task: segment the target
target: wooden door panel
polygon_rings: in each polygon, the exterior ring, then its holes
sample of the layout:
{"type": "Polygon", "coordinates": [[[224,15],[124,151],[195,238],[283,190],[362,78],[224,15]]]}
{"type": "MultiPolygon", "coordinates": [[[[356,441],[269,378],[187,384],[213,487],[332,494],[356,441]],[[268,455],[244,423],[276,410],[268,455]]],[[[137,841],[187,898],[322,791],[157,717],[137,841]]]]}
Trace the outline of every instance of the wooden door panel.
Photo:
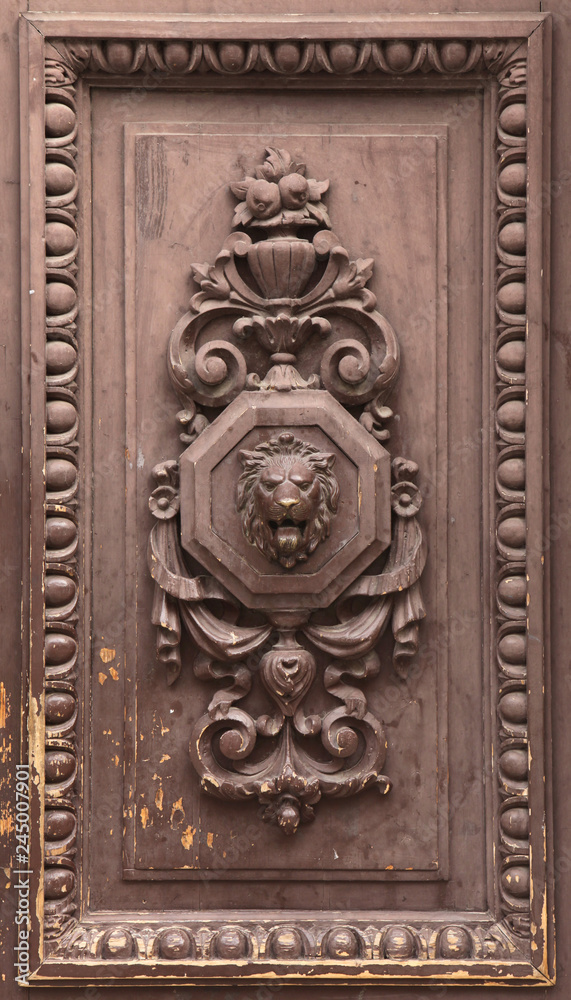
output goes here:
{"type": "MultiPolygon", "coordinates": [[[[385,177],[398,149],[408,156],[419,150],[434,179],[430,208],[414,199],[412,185],[402,201],[411,206],[414,218],[404,218],[399,236],[380,231],[374,244],[367,233],[363,238],[371,253],[414,232],[416,238],[438,246],[436,140],[410,135],[407,153],[406,134],[388,138],[362,136],[274,138],[264,125],[261,137],[243,138],[246,125],[230,136],[208,134],[206,125],[198,136],[166,133],[164,124],[152,124],[153,135],[141,136],[135,124],[134,148],[126,153],[127,175],[131,158],[135,174],[126,190],[126,205],[136,204],[129,190],[142,191],[145,177],[165,176],[174,180],[164,184],[164,226],[149,233],[149,219],[156,213],[155,190],[141,196],[143,220],[127,220],[127,232],[134,234],[133,275],[125,274],[132,287],[135,380],[127,394],[128,401],[155,399],[151,415],[144,402],[137,407],[137,441],[128,451],[138,456],[139,503],[133,523],[140,527],[137,545],[141,565],[127,572],[128,579],[137,574],[141,615],[137,623],[138,667],[136,702],[128,714],[138,719],[139,733],[133,731],[132,744],[146,744],[126,785],[136,789],[132,832],[134,864],[131,877],[170,877],[174,868],[183,877],[200,877],[202,870],[219,870],[219,877],[308,879],[347,878],[360,871],[365,879],[387,877],[387,871],[439,871],[438,818],[447,808],[440,800],[436,776],[447,770],[436,754],[445,746],[445,731],[438,736],[437,684],[426,677],[422,695],[425,735],[422,739],[412,697],[407,707],[393,677],[389,694],[378,691],[386,726],[395,728],[393,759],[406,752],[406,780],[397,780],[398,795],[382,804],[373,790],[355,802],[323,803],[321,822],[308,827],[301,842],[294,838],[279,842],[246,803],[233,809],[230,828],[225,803],[199,794],[199,782],[188,764],[187,738],[206,691],[189,671],[168,689],[158,666],[154,667],[154,637],[150,619],[153,586],[146,568],[145,536],[150,471],[166,447],[176,453],[176,444],[163,438],[172,394],[164,367],[163,417],[156,399],[157,372],[163,365],[164,339],[156,336],[157,312],[176,299],[175,275],[181,288],[189,254],[200,255],[200,233],[211,227],[220,245],[229,216],[228,195],[222,179],[227,163],[247,158],[252,161],[260,144],[301,143],[314,172],[322,174],[329,156],[345,162],[353,149],[364,168],[351,182],[364,188],[363,215],[381,214],[365,189],[374,183],[373,170],[385,177]],[[190,191],[207,191],[213,177],[212,196],[202,198],[202,213],[192,197],[186,211],[180,211],[190,191]],[[176,265],[167,264],[169,246],[181,257],[176,265]],[[235,839],[241,846],[237,855],[227,849],[235,839]],[[381,816],[385,833],[380,841],[376,833],[381,816]],[[328,826],[330,840],[324,846],[322,824],[328,826]],[[409,778],[416,773],[425,777],[414,786],[409,778]],[[404,750],[415,741],[416,758],[404,750]],[[414,814],[423,828],[424,836],[414,827],[414,814]],[[327,153],[319,158],[317,150],[326,143],[327,153]],[[236,155],[237,134],[244,143],[236,155]],[[157,790],[148,803],[149,788],[157,790]]],[[[416,439],[417,455],[437,450],[436,404],[426,399],[421,426],[406,429],[416,439]]],[[[427,261],[427,275],[417,274],[411,308],[420,315],[422,300],[433,310],[438,288],[438,259],[427,261]]],[[[429,380],[435,388],[437,347],[427,336],[410,378],[429,380]]],[[[425,320],[435,338],[436,324],[430,313],[425,320]]],[[[371,691],[370,703],[374,710],[377,692],[371,691]]],[[[246,94],[242,96],[242,111],[247,114],[246,94]]],[[[336,227],[349,222],[340,215],[336,227]]],[[[298,888],[298,905],[305,890],[298,888]]]]}
{"type": "MultiPolygon", "coordinates": [[[[30,26],[32,221],[41,197],[36,164],[47,159],[47,271],[32,253],[30,286],[48,290],[31,303],[33,356],[44,358],[47,314],[47,755],[32,760],[46,786],[45,935],[33,981],[162,977],[169,982],[260,978],[343,982],[361,973],[385,982],[548,982],[550,966],[541,853],[533,847],[543,824],[543,666],[539,649],[524,640],[542,630],[541,381],[525,379],[525,363],[540,373],[543,245],[541,225],[544,17],[480,19],[466,15],[433,22],[356,19],[351,43],[334,20],[307,23],[296,42],[290,25],[184,19],[140,23],[38,18],[30,26]],[[387,450],[418,465],[419,529],[429,549],[425,569],[397,588],[399,594],[421,578],[423,603],[415,618],[409,668],[393,667],[391,630],[378,641],[381,670],[359,659],[368,711],[386,733],[385,796],[373,787],[343,798],[316,795],[308,811],[291,792],[217,798],[188,749],[192,731],[226,673],[204,662],[205,627],[235,637],[232,628],[263,632],[266,571],[274,629],[245,664],[248,685],[225,703],[277,746],[294,725],[287,695],[272,688],[270,650],[313,634],[300,660],[318,679],[305,693],[305,719],[328,718],[344,698],[318,629],[345,628],[346,612],[331,618],[332,601],[366,575],[386,572],[382,472],[387,450]],[[253,253],[227,243],[240,186],[285,149],[331,189],[309,188],[309,205],[326,205],[337,241],[316,255],[312,281],[324,281],[333,260],[356,262],[323,303],[342,303],[307,348],[275,354],[270,372],[262,341],[274,319],[246,341],[228,330],[253,253]],[[284,556],[272,577],[267,554],[239,529],[234,493],[241,466],[237,450],[264,447],[269,427],[307,436],[310,455],[333,450],[342,506],[332,501],[330,530],[296,566],[284,556]],[[180,638],[181,673],[156,660],[156,618],[157,578],[146,551],[153,518],[162,520],[152,471],[180,455],[181,494],[174,478],[164,495],[181,504],[181,528],[163,530],[166,566],[183,545],[188,573],[209,581],[202,620],[180,638]],[[401,367],[381,419],[359,388],[369,376],[350,362],[331,376],[326,362],[358,329],[386,331],[388,322],[400,342],[401,367]],[[166,365],[170,330],[195,323],[199,350],[220,339],[232,367],[244,354],[252,380],[220,406],[211,401],[228,370],[166,365]],[[198,515],[187,512],[191,464],[215,463],[198,515]],[[373,427],[376,487],[360,495],[372,463],[358,457],[373,427]],[[295,640],[283,623],[294,599],[280,593],[304,592],[295,640]],[[224,243],[233,262],[231,285],[211,268],[224,243]],[[207,551],[208,520],[228,563],[207,551]],[[375,562],[361,547],[375,516],[375,562]],[[195,385],[179,421],[181,377],[195,385]],[[282,729],[268,730],[272,700],[282,711],[282,729]],[[39,132],[47,99],[45,149],[39,132]],[[317,373],[322,380],[316,393],[306,390],[317,373]],[[47,91],[37,89],[44,60],[47,91]],[[195,425],[194,398],[205,416],[195,425]],[[242,432],[241,398],[250,429],[242,432]]],[[[404,530],[397,463],[393,468],[393,538],[412,551],[413,528],[404,530]]],[[[38,405],[32,455],[35,490],[42,491],[43,427],[38,405]]],[[[279,294],[247,285],[264,317],[279,294]]],[[[288,522],[272,536],[299,547],[302,532],[288,522]]],[[[43,662],[34,631],[32,685],[42,685],[43,662]]],[[[351,616],[369,606],[362,596],[353,600],[351,616]]],[[[223,741],[214,752],[213,775],[221,766],[223,741]]],[[[287,298],[294,315],[305,291],[287,298]]],[[[291,230],[278,238],[310,245],[291,230]]],[[[36,504],[33,524],[39,534],[43,515],[36,504]]],[[[327,770],[323,743],[315,760],[327,770]]]]}

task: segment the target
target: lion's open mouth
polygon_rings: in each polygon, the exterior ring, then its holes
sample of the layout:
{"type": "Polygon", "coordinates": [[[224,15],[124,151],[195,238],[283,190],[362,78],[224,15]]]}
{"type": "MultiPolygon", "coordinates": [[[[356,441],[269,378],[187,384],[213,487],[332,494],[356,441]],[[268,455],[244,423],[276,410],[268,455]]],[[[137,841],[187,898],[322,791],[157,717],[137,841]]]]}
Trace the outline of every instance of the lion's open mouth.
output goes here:
{"type": "Polygon", "coordinates": [[[302,521],[296,522],[290,517],[286,517],[280,522],[270,520],[268,523],[272,533],[274,541],[281,552],[294,552],[302,543],[307,521],[302,521]]]}

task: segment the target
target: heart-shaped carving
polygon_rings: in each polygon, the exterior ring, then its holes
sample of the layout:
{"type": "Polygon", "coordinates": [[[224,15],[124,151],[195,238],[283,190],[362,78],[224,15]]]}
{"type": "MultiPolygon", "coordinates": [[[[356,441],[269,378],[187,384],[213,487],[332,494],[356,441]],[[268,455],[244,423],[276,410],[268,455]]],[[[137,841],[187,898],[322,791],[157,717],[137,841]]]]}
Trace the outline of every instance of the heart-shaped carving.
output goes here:
{"type": "Polygon", "coordinates": [[[286,716],[292,716],[300,702],[311,686],[315,677],[316,667],[314,657],[295,642],[290,645],[277,645],[272,650],[265,654],[260,662],[260,671],[262,680],[265,686],[286,716]]]}

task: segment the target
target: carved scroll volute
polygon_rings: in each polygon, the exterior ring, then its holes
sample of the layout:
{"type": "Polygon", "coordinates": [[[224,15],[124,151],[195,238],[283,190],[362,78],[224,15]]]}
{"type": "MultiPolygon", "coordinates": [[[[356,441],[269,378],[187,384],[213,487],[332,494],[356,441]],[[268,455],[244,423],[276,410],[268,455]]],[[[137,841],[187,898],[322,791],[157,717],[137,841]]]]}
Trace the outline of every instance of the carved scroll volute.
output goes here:
{"type": "Polygon", "coordinates": [[[149,543],[149,566],[157,588],[152,618],[158,630],[158,653],[173,684],[181,670],[180,637],[184,626],[199,652],[193,667],[198,679],[217,679],[221,685],[191,733],[190,752],[204,791],[232,800],[255,798],[265,807],[264,818],[289,835],[314,817],[314,807],[322,796],[345,797],[373,785],[385,794],[392,784],[383,771],[387,748],[382,724],[369,710],[361,683],[384,668],[375,647],[390,622],[395,637],[394,668],[402,674],[418,646],[418,628],[425,613],[419,584],[427,552],[416,516],[421,504],[414,463],[390,457],[382,442],[389,439],[387,397],[399,374],[398,338],[367,287],[374,261],[351,259],[333,232],[323,199],[330,181],[313,179],[285,150],[269,148],[264,163],[230,188],[238,200],[234,226],[214,264],[192,265],[200,289],[171,336],[168,356],[171,379],[184,407],[178,415],[186,448],[179,458],[157,465],[150,509],[156,520],[149,543]],[[240,704],[255,684],[266,694],[267,710],[255,717],[240,704]],[[304,699],[317,688],[338,700],[335,708],[324,696],[322,711],[307,713],[304,699]],[[184,550],[205,568],[202,577],[191,577],[186,567],[184,550]],[[254,627],[242,623],[244,607],[258,610],[264,623],[254,627]],[[338,623],[321,625],[313,612],[326,607],[334,610],[338,623]],[[216,596],[226,612],[215,618],[206,601],[216,596]],[[211,424],[200,406],[222,410],[211,424]],[[381,572],[366,572],[379,556],[385,561],[381,572]],[[337,337],[338,320],[355,335],[337,337]],[[258,371],[260,348],[267,354],[267,365],[258,371]],[[317,736],[327,756],[311,750],[317,736]],[[359,597],[359,611],[351,610],[353,597],[359,597]]]}

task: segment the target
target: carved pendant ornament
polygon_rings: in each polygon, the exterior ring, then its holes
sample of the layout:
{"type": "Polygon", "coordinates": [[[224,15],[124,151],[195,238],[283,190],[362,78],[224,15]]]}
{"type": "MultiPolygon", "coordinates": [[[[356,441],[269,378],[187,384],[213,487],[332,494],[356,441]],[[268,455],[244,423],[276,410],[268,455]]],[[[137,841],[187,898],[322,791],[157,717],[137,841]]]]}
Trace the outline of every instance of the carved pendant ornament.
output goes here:
{"type": "Polygon", "coordinates": [[[156,465],[150,508],[156,520],[150,535],[148,560],[155,587],[152,621],[157,627],[157,652],[173,684],[181,671],[180,635],[185,627],[197,650],[192,669],[199,680],[218,682],[218,689],[193,729],[189,751],[204,791],[231,800],[257,799],[264,807],[263,817],[289,835],[311,819],[321,796],[350,796],[374,785],[385,795],[392,785],[383,771],[387,746],[382,724],[368,709],[362,682],[380,674],[377,642],[390,625],[394,639],[393,666],[402,676],[418,647],[419,624],[425,614],[419,585],[427,550],[416,515],[422,503],[414,463],[387,453],[388,396],[400,371],[398,340],[367,286],[374,261],[350,258],[332,229],[323,200],[330,183],[306,177],[306,168],[285,150],[270,148],[254,175],[229,185],[238,201],[230,234],[213,264],[194,264],[191,271],[200,289],[170,337],[168,371],[184,409],[178,413],[185,449],[179,458],[156,465]],[[250,693],[268,704],[264,712],[248,709],[250,693]]]}

